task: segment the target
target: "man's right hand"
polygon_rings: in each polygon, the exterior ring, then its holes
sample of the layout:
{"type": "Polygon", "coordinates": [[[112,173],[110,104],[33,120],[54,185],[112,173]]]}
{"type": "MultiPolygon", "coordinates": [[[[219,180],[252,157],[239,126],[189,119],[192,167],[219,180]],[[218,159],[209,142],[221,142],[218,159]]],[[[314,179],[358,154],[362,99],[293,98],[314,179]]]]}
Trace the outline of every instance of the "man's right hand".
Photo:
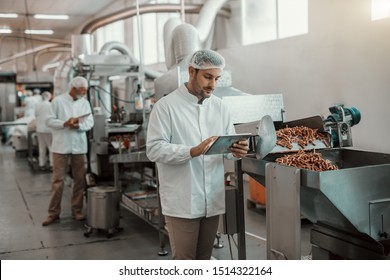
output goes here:
{"type": "Polygon", "coordinates": [[[64,123],[64,127],[68,127],[70,129],[78,129],[79,127],[79,119],[77,118],[71,118],[64,123]]]}
{"type": "Polygon", "coordinates": [[[199,145],[192,148],[191,147],[190,153],[192,157],[196,157],[202,155],[207,149],[218,137],[219,136],[212,136],[201,142],[199,145]]]}

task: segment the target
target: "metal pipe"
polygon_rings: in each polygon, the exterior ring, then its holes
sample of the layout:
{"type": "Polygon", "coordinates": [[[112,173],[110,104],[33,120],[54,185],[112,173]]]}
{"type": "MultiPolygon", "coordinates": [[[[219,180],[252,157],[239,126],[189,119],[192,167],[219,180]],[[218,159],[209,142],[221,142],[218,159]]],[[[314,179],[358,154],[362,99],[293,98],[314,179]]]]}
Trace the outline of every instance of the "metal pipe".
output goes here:
{"type": "Polygon", "coordinates": [[[40,57],[41,56],[47,53],[54,52],[71,52],[71,48],[65,47],[56,47],[52,48],[47,48],[37,52],[34,56],[33,69],[36,69],[37,63],[38,65],[38,60],[40,57]]]}
{"type": "Polygon", "coordinates": [[[19,58],[41,51],[45,49],[59,47],[63,47],[63,45],[56,43],[51,43],[53,44],[48,44],[39,46],[25,51],[19,53],[6,58],[0,60],[0,64],[2,64],[19,58]]]}
{"type": "Polygon", "coordinates": [[[57,43],[62,44],[69,45],[72,43],[68,40],[65,40],[50,38],[45,37],[37,36],[32,35],[27,37],[24,35],[20,35],[12,34],[14,35],[9,35],[1,36],[0,39],[0,45],[4,44],[3,43],[3,40],[11,38],[34,40],[37,41],[52,43],[57,43]]]}
{"type": "Polygon", "coordinates": [[[219,13],[220,12],[222,7],[225,3],[229,1],[230,0],[215,0],[211,1],[207,1],[202,7],[200,13],[199,11],[199,15],[197,23],[195,27],[196,27],[199,33],[200,40],[202,44],[205,42],[209,34],[214,22],[216,17],[219,13]]]}
{"type": "Polygon", "coordinates": [[[139,53],[140,59],[139,68],[139,72],[138,76],[141,86],[144,86],[143,82],[144,72],[144,61],[143,44],[143,40],[141,24],[142,24],[140,16],[140,13],[139,0],[136,0],[136,13],[137,25],[138,37],[139,53]]]}
{"type": "Polygon", "coordinates": [[[185,20],[185,0],[181,0],[181,9],[180,13],[181,15],[181,19],[184,24],[185,20]]]}
{"type": "MultiPolygon", "coordinates": [[[[132,17],[136,15],[136,8],[132,7],[131,8],[118,12],[110,14],[94,20],[90,22],[82,28],[80,34],[92,33],[99,28],[117,21],[126,19],[132,17]]],[[[152,13],[158,13],[181,12],[181,5],[173,4],[146,4],[144,5],[140,5],[139,10],[139,14],[152,13]]],[[[184,7],[185,13],[199,13],[203,5],[195,5],[191,4],[184,7]]],[[[222,9],[217,12],[218,16],[229,17],[230,15],[230,10],[226,9],[222,9]]]]}

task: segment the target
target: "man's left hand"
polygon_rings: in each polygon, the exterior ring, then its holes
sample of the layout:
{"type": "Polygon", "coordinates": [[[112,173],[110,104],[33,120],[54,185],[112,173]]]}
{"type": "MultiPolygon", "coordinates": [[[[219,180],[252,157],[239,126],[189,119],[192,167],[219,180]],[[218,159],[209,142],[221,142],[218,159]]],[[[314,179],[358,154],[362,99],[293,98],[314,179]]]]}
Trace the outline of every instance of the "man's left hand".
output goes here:
{"type": "Polygon", "coordinates": [[[247,154],[249,150],[249,142],[246,140],[242,140],[237,142],[232,145],[231,151],[234,157],[239,158],[245,157],[247,154]]]}

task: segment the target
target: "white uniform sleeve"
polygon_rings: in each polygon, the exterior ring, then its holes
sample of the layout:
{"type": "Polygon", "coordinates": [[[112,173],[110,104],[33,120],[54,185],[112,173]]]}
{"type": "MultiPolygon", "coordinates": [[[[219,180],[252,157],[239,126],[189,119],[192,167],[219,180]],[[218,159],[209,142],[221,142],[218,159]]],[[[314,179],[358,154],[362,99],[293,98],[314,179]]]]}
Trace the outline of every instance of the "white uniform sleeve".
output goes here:
{"type": "Polygon", "coordinates": [[[54,129],[64,129],[64,122],[66,121],[58,119],[57,115],[59,105],[56,99],[55,98],[51,104],[51,105],[47,120],[46,121],[46,125],[51,128],[54,129]]]}
{"type": "Polygon", "coordinates": [[[147,135],[146,152],[147,156],[151,161],[168,164],[182,164],[189,161],[191,158],[190,151],[191,147],[181,144],[177,144],[171,143],[171,123],[169,111],[164,105],[157,102],[151,113],[149,121],[147,135]]]}

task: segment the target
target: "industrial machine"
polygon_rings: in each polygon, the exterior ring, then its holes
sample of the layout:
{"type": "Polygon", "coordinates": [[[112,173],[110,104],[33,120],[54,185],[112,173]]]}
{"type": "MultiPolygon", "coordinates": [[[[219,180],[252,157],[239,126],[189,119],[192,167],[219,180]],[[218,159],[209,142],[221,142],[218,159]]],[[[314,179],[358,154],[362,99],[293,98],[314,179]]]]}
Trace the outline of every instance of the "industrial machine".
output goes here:
{"type": "MultiPolygon", "coordinates": [[[[316,117],[288,122],[275,123],[275,129],[302,125],[314,128],[320,128],[329,135],[329,146],[315,151],[337,166],[338,170],[322,171],[317,171],[280,164],[274,161],[286,154],[277,148],[259,158],[254,154],[242,159],[236,166],[237,177],[242,177],[245,173],[267,187],[267,259],[301,259],[301,216],[305,217],[313,223],[313,228],[311,232],[312,254],[312,259],[388,259],[390,248],[390,155],[386,154],[348,149],[352,144],[351,127],[360,121],[360,112],[354,107],[346,108],[342,105],[336,105],[329,109],[332,114],[326,118],[316,117]]],[[[242,185],[242,179],[237,182],[242,185]]],[[[289,151],[290,154],[297,151],[289,151]]],[[[243,251],[242,257],[246,256],[243,251]]]]}

